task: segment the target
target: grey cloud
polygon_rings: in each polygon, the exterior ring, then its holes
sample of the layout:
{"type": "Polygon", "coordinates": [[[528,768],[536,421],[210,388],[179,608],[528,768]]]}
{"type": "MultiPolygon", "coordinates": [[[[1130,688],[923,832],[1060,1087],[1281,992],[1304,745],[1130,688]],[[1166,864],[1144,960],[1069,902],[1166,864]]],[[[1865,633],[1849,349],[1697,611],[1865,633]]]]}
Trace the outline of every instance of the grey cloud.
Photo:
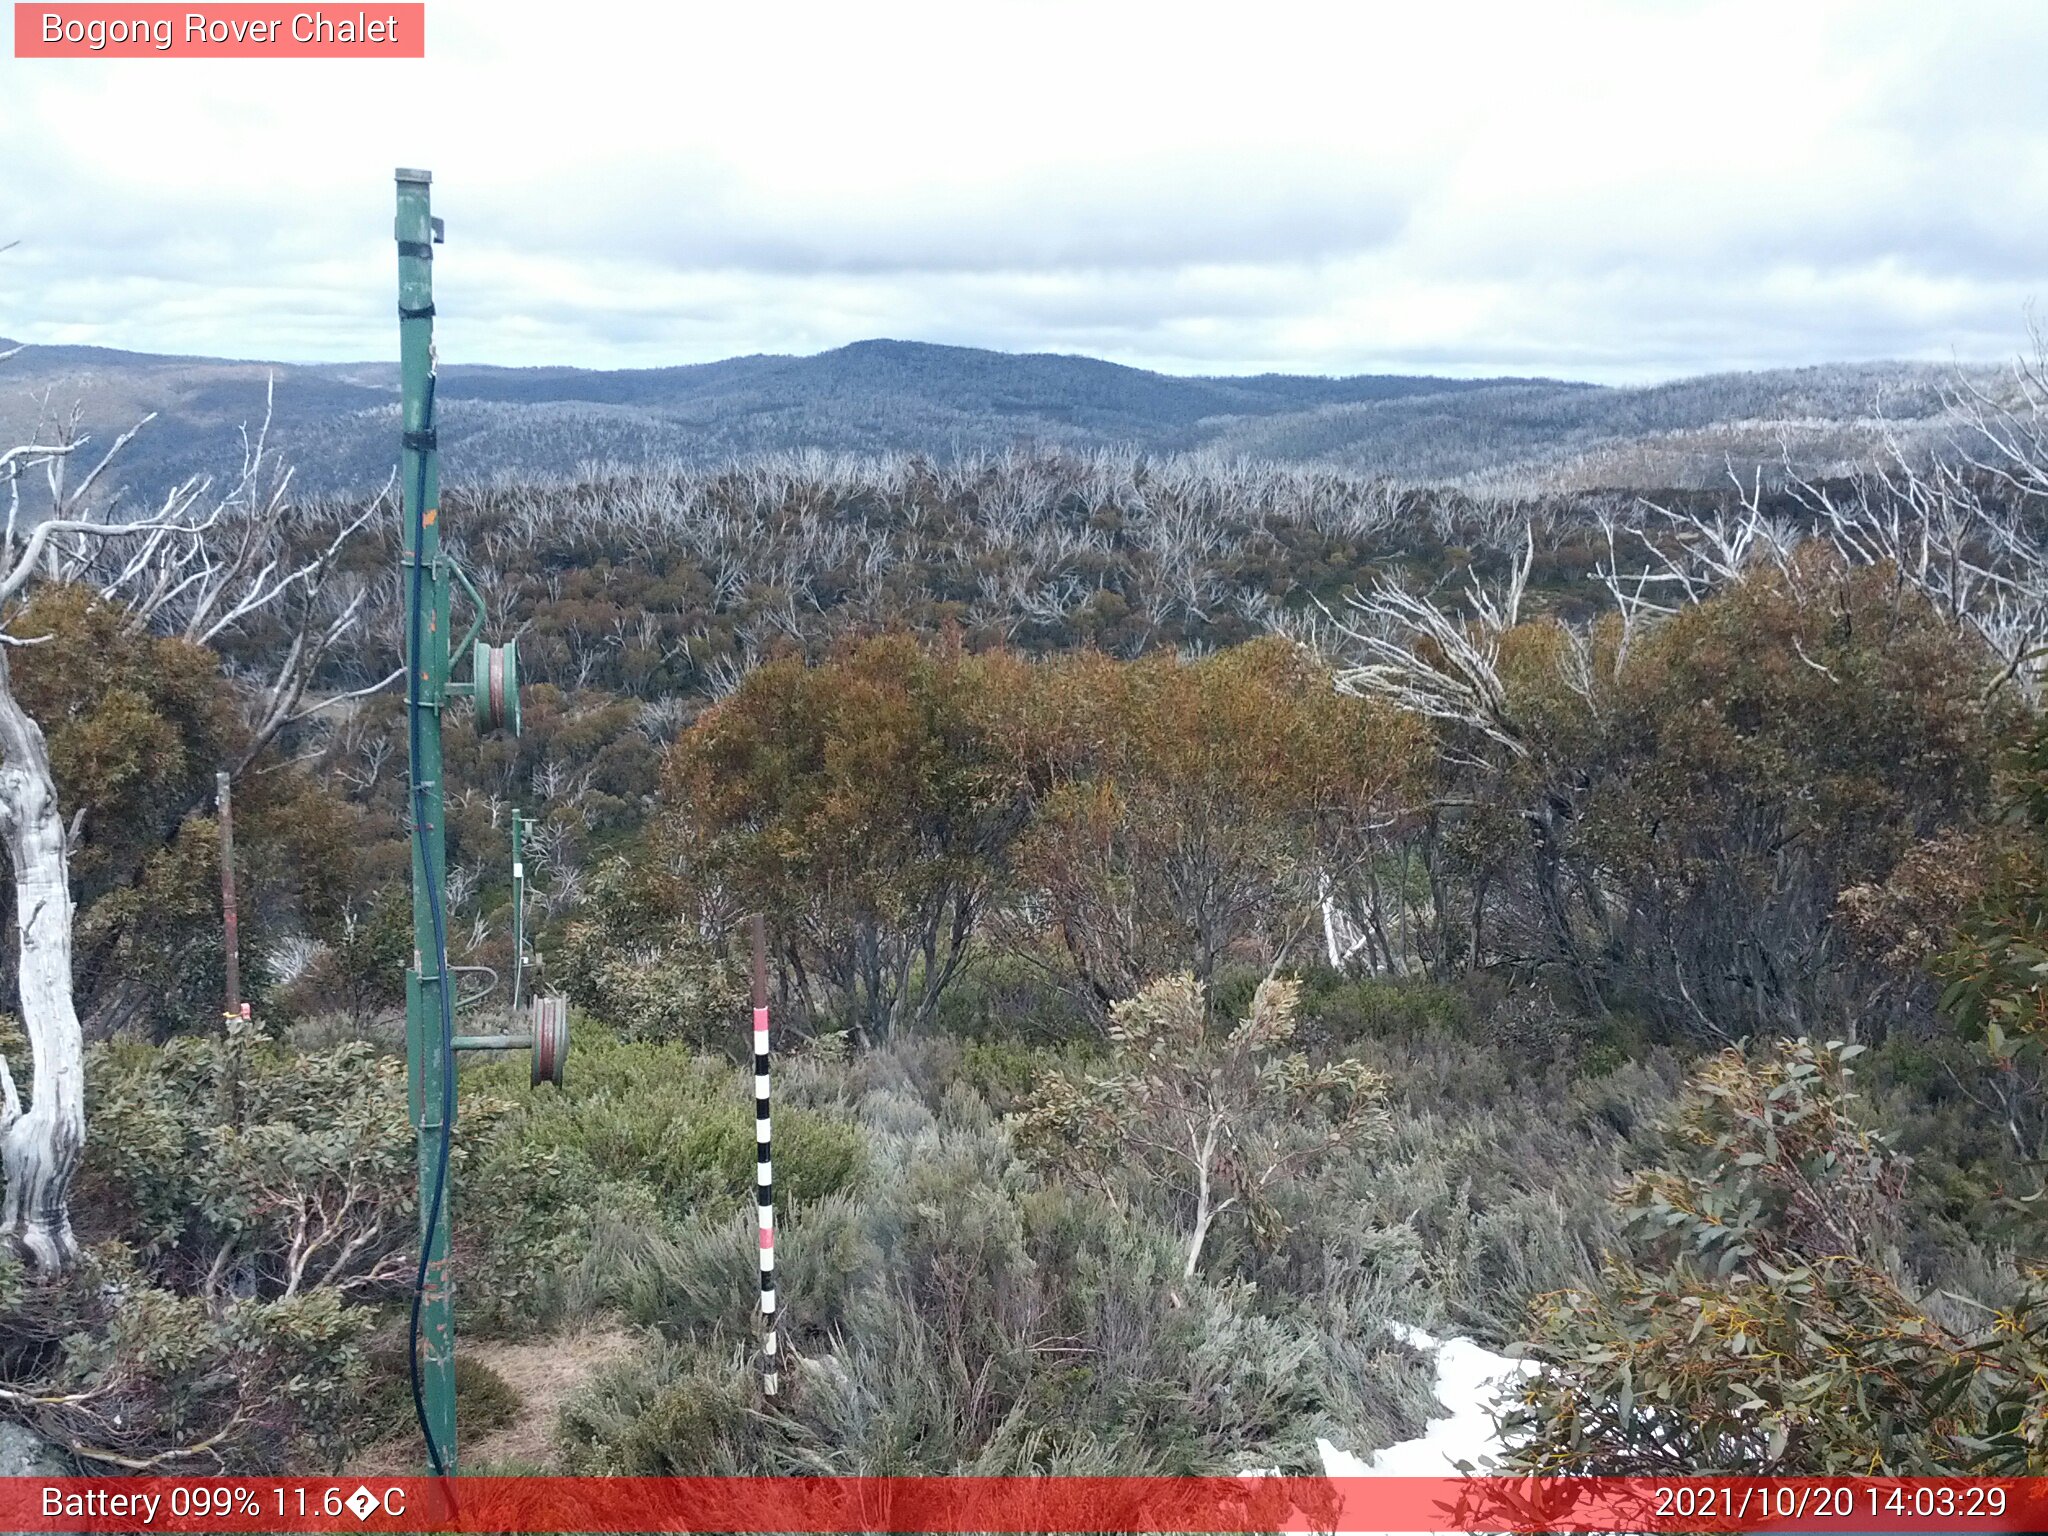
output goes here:
{"type": "Polygon", "coordinates": [[[641,164],[632,176],[576,186],[537,187],[479,210],[480,235],[528,251],[568,252],[595,247],[680,268],[728,268],[791,274],[1157,270],[1205,263],[1316,259],[1384,246],[1397,238],[1407,223],[1413,195],[1393,177],[1345,165],[1312,166],[1250,155],[1074,168],[971,186],[927,188],[882,202],[854,196],[800,207],[757,193],[706,169],[641,164]]]}
{"type": "MultiPolygon", "coordinates": [[[[452,238],[441,270],[444,354],[465,361],[652,366],[757,351],[811,351],[878,334],[1024,350],[1083,351],[1177,371],[1509,371],[1632,380],[1740,366],[1876,357],[2002,357],[2021,340],[2023,303],[2044,285],[2039,230],[2048,220],[2048,7],[1984,5],[1943,12],[1898,3],[1837,25],[1809,79],[1759,41],[1756,80],[1687,79],[1676,60],[1668,113],[1601,127],[1705,170],[1602,174],[1602,142],[1552,180],[1491,175],[1506,147],[1459,139],[1457,80],[1443,84],[1444,131],[1382,154],[1368,131],[1232,150],[1138,151],[1105,132],[1094,160],[1040,161],[1033,118],[1017,117],[1013,158],[971,175],[938,156],[850,172],[842,185],[781,184],[712,153],[607,137],[602,100],[564,85],[561,135],[584,155],[542,171],[469,144],[435,189],[452,238]],[[1753,166],[1696,152],[1720,116],[1763,111],[1863,79],[1814,143],[1744,139],[1753,166]]],[[[344,184],[331,154],[311,181],[222,171],[169,189],[138,164],[98,165],[65,129],[75,97],[13,97],[0,76],[0,244],[0,333],[151,349],[310,359],[383,357],[391,348],[388,166],[382,157],[344,184]]],[[[306,146],[365,129],[279,100],[232,102],[205,123],[215,143],[265,131],[306,146]]],[[[1288,113],[1283,84],[1263,94],[1153,90],[1207,130],[1234,111],[1253,129],[1288,113]]],[[[830,101],[763,94],[763,112],[796,114],[821,143],[862,110],[862,93],[917,84],[864,78],[830,101]]],[[[1086,113],[1089,102],[1008,77],[991,54],[990,112],[1086,113]]],[[[208,136],[182,119],[152,124],[166,156],[208,136]]],[[[1516,62],[1529,111],[1542,111],[1543,58],[1516,62]]],[[[1211,46],[1211,86],[1231,81],[1230,42],[1211,46]]],[[[1727,8],[1703,7],[1699,25],[1728,25],[1727,8]]]]}

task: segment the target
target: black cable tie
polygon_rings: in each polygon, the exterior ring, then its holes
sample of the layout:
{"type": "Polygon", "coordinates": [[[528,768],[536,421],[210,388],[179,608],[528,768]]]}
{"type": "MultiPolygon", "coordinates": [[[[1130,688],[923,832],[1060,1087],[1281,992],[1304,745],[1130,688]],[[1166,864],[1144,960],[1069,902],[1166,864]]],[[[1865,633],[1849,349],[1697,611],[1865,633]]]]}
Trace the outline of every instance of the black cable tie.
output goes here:
{"type": "Polygon", "coordinates": [[[425,452],[437,449],[438,443],[437,430],[430,428],[422,431],[406,431],[402,433],[402,446],[413,451],[425,452]]]}
{"type": "Polygon", "coordinates": [[[431,319],[436,315],[435,307],[431,302],[423,307],[409,307],[401,304],[398,308],[399,317],[403,320],[431,319]]]}
{"type": "Polygon", "coordinates": [[[431,243],[427,242],[399,240],[397,244],[400,256],[430,261],[433,259],[431,243]]]}

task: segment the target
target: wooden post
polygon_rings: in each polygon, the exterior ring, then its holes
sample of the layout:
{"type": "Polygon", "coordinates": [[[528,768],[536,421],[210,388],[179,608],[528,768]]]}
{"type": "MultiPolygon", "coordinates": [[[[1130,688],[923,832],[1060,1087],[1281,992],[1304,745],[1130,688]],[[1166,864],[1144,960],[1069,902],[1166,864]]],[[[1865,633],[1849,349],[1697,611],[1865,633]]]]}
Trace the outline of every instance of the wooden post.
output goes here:
{"type": "Polygon", "coordinates": [[[238,917],[234,877],[231,784],[230,776],[225,770],[216,774],[217,807],[219,820],[222,905],[224,922],[225,998],[224,1018],[234,1018],[240,1015],[238,945],[238,917]]]}

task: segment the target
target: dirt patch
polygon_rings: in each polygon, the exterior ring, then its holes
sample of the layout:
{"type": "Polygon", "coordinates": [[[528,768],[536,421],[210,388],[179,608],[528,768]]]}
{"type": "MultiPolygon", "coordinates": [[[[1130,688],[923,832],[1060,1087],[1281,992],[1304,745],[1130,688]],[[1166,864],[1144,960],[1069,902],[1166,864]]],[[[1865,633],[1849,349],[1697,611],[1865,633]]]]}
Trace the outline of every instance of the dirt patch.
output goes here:
{"type": "Polygon", "coordinates": [[[511,1462],[554,1470],[554,1431],[560,1408],[602,1368],[632,1352],[636,1336],[615,1325],[592,1325],[535,1343],[481,1342],[472,1346],[481,1362],[497,1372],[517,1393],[522,1403],[520,1418],[512,1424],[479,1436],[462,1454],[468,1465],[511,1462]]]}
{"type": "MultiPolygon", "coordinates": [[[[460,1440],[459,1461],[465,1471],[506,1464],[523,1470],[556,1471],[554,1432],[559,1410],[598,1370],[633,1351],[637,1336],[614,1323],[595,1323],[533,1342],[482,1340],[460,1343],[460,1350],[501,1377],[521,1401],[519,1417],[511,1424],[460,1440]]],[[[405,1475],[419,1472],[422,1453],[416,1434],[380,1443],[366,1450],[348,1470],[355,1475],[405,1475]]]]}

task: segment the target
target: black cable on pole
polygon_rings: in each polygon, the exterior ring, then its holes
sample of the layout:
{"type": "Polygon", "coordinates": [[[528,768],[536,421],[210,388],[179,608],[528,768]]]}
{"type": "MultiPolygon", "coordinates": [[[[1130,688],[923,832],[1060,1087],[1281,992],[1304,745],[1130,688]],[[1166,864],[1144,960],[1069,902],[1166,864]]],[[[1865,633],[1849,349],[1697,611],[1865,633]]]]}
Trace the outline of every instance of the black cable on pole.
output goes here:
{"type": "MultiPolygon", "coordinates": [[[[450,1161],[455,1100],[452,1002],[448,980],[445,915],[432,861],[423,850],[420,862],[434,934],[435,987],[440,1019],[442,1111],[432,1192],[424,1226],[410,1309],[408,1364],[413,1405],[434,1476],[447,1476],[446,1460],[429,1424],[420,1374],[421,1314],[430,1258],[443,1211],[447,1173],[450,1161]]],[[[421,617],[424,575],[423,549],[426,512],[427,456],[419,450],[412,538],[412,565],[407,688],[412,815],[416,836],[425,832],[424,785],[419,781],[421,699],[421,617]]],[[[428,373],[423,431],[433,432],[435,374],[428,373]]]]}

